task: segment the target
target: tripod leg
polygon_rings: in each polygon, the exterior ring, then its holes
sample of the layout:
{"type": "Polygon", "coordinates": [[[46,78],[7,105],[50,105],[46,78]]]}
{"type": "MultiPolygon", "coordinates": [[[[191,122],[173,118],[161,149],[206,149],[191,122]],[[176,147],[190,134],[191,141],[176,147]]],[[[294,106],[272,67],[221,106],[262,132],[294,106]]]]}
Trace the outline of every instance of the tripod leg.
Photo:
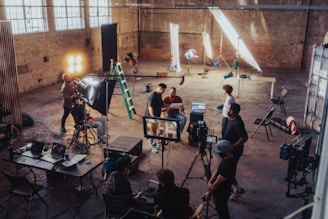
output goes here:
{"type": "Polygon", "coordinates": [[[90,143],[88,139],[87,128],[86,124],[83,131],[83,145],[81,147],[81,153],[84,154],[82,153],[87,153],[89,149],[90,145],[90,143]]]}
{"type": "Polygon", "coordinates": [[[192,162],[191,166],[189,168],[185,178],[182,183],[181,186],[182,188],[184,184],[188,178],[190,173],[191,173],[193,167],[200,153],[199,151],[198,151],[192,162]]]}
{"type": "Polygon", "coordinates": [[[74,130],[72,138],[70,143],[68,147],[69,150],[71,146],[75,141],[76,143],[76,141],[78,138],[79,132],[80,132],[78,128],[76,127],[74,130]]]}

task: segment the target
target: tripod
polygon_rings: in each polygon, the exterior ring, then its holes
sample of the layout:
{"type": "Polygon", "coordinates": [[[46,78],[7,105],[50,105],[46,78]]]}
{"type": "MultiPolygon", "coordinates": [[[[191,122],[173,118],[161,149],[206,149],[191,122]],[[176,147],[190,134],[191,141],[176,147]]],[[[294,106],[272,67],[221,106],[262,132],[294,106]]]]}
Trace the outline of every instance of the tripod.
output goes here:
{"type": "Polygon", "coordinates": [[[87,122],[87,115],[85,107],[86,107],[86,101],[82,94],[78,94],[80,95],[76,98],[82,103],[80,104],[76,104],[72,110],[73,118],[74,116],[75,125],[75,129],[70,144],[68,148],[69,149],[72,144],[75,143],[80,147],[82,155],[84,153],[88,153],[89,147],[90,149],[91,144],[88,138],[88,129],[92,130],[92,127],[87,122]],[[82,135],[82,139],[81,143],[79,140],[81,131],[83,133],[82,135]]]}
{"type": "Polygon", "coordinates": [[[192,78],[192,74],[190,72],[190,63],[191,59],[188,59],[187,62],[187,73],[186,71],[185,76],[191,76],[192,78]]]}
{"type": "MultiPolygon", "coordinates": [[[[182,188],[185,183],[187,179],[204,179],[206,176],[207,182],[210,180],[211,176],[211,169],[212,149],[212,143],[208,143],[209,147],[208,149],[209,153],[209,157],[207,154],[205,150],[207,143],[204,139],[204,141],[202,140],[200,148],[193,160],[189,168],[185,178],[182,183],[181,186],[182,188]],[[204,175],[200,177],[189,177],[194,165],[196,162],[199,156],[202,162],[204,169],[204,175]]],[[[209,207],[215,209],[209,202],[208,200],[206,203],[206,214],[205,218],[207,219],[212,217],[216,215],[216,214],[209,216],[209,207]]]]}

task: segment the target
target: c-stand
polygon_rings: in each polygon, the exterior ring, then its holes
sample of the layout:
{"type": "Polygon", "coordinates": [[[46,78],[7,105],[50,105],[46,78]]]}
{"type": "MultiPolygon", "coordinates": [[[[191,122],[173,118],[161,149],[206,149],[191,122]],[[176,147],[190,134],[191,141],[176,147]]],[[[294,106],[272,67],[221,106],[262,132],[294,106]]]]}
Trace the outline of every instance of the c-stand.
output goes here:
{"type": "Polygon", "coordinates": [[[164,139],[159,140],[161,141],[161,145],[162,157],[162,168],[164,168],[164,154],[165,146],[167,146],[169,142],[170,141],[167,141],[164,139]]]}

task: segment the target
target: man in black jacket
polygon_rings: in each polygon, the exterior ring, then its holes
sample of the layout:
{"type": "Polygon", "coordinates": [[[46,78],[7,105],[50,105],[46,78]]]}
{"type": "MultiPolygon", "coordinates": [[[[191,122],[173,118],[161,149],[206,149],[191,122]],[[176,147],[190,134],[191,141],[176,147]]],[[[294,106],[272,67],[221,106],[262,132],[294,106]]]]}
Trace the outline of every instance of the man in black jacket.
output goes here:
{"type": "Polygon", "coordinates": [[[126,177],[126,172],[127,174],[129,164],[131,160],[129,156],[124,156],[126,157],[120,157],[114,164],[114,170],[109,176],[107,188],[107,192],[113,195],[131,195],[132,197],[132,192],[131,185],[129,181],[126,177]]]}

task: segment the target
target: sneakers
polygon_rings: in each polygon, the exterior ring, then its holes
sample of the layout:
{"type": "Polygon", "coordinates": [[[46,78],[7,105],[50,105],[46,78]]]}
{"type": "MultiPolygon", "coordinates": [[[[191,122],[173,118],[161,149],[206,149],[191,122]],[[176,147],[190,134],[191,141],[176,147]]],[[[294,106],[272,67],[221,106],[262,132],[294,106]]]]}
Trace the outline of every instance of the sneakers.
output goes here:
{"type": "Polygon", "coordinates": [[[153,147],[149,150],[153,153],[158,153],[158,151],[157,147],[153,147]]]}
{"type": "Polygon", "coordinates": [[[241,187],[240,191],[235,191],[230,195],[230,199],[234,200],[239,198],[241,196],[247,192],[242,188],[241,187]]]}
{"type": "Polygon", "coordinates": [[[151,143],[150,141],[149,144],[150,145],[149,150],[153,153],[158,153],[158,147],[155,142],[151,143]]]}
{"type": "Polygon", "coordinates": [[[97,142],[95,143],[98,144],[106,144],[108,143],[104,140],[100,138],[99,138],[97,142]]]}

